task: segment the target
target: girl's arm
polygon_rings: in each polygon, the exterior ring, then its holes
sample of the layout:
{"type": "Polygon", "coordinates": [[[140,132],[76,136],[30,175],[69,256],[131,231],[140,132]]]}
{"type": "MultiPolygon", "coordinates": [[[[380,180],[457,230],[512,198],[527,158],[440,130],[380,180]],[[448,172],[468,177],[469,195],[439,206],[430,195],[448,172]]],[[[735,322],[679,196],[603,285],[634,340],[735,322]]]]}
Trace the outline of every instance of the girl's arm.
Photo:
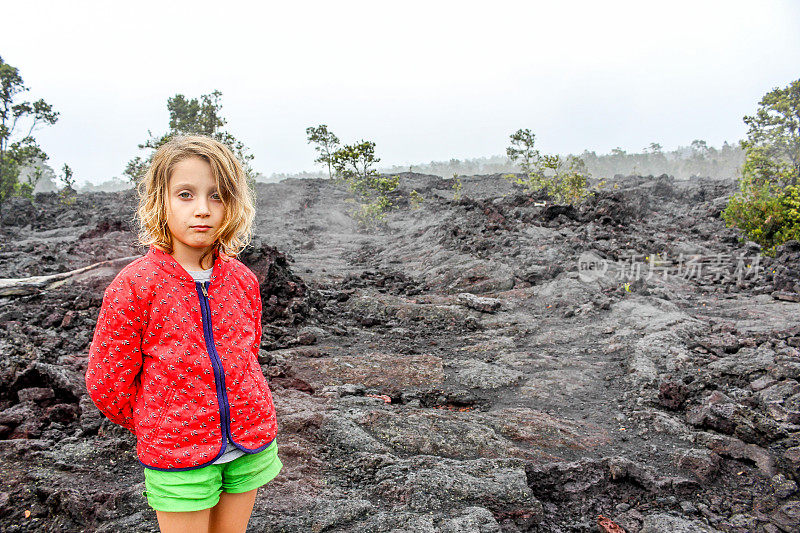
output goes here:
{"type": "Polygon", "coordinates": [[[105,291],[93,339],[90,347],[86,383],[89,395],[100,411],[111,421],[126,428],[135,434],[135,427],[133,421],[133,410],[139,386],[137,378],[142,365],[141,344],[144,326],[140,301],[134,291],[129,280],[125,279],[121,272],[105,291]]]}

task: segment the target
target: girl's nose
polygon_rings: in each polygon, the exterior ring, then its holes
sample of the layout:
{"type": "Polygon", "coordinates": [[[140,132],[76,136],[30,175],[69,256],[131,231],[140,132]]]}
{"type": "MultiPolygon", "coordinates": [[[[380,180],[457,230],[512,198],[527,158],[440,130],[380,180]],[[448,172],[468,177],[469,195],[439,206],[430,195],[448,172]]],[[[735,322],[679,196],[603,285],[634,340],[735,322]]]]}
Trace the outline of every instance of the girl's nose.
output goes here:
{"type": "Polygon", "coordinates": [[[196,210],[198,215],[205,215],[210,213],[210,211],[207,200],[203,199],[199,199],[198,202],[196,210]]]}

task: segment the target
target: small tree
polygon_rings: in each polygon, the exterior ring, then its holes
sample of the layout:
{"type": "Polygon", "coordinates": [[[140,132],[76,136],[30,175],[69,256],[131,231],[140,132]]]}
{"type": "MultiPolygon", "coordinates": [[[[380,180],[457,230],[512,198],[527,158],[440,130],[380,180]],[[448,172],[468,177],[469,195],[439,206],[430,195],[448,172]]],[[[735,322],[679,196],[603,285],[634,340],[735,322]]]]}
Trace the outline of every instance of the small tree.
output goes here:
{"type": "Polygon", "coordinates": [[[333,167],[332,158],[334,153],[340,142],[337,136],[328,130],[327,125],[323,124],[316,127],[309,127],[305,130],[308,137],[308,143],[315,143],[314,149],[321,154],[315,161],[315,163],[322,163],[327,165],[329,175],[329,179],[333,179],[333,167]]]}
{"type": "Polygon", "coordinates": [[[645,153],[656,154],[661,154],[663,150],[663,146],[659,143],[655,142],[651,142],[649,146],[643,149],[645,153]]]}
{"type": "Polygon", "coordinates": [[[743,176],[756,185],[766,182],[773,183],[779,187],[790,185],[797,185],[800,177],[800,78],[782,89],[776,88],[763,96],[755,115],[742,118],[749,128],[746,140],[741,143],[746,152],[746,157],[742,172],[743,176]]]}
{"type": "Polygon", "coordinates": [[[523,187],[529,192],[543,190],[558,202],[576,203],[592,193],[588,189],[588,172],[582,159],[574,156],[563,158],[557,155],[542,154],[534,148],[535,136],[529,129],[521,129],[510,136],[512,145],[506,149],[508,157],[511,161],[518,161],[525,175],[522,179],[511,174],[504,177],[523,187]]]}
{"type": "Polygon", "coordinates": [[[331,156],[331,163],[337,178],[348,182],[354,190],[360,194],[369,190],[371,182],[376,178],[378,172],[372,167],[381,160],[375,156],[375,142],[361,140],[359,144],[346,145],[334,152],[331,156]]]}
{"type": "Polygon", "coordinates": [[[507,148],[507,157],[512,162],[518,162],[522,170],[526,175],[530,175],[534,170],[539,162],[540,156],[539,151],[534,148],[535,140],[535,136],[530,129],[520,129],[510,136],[511,140],[511,146],[507,148]]]}
{"type": "Polygon", "coordinates": [[[410,194],[409,193],[409,198],[410,208],[413,210],[419,209],[422,205],[424,201],[424,197],[416,190],[412,190],[410,194]]]}
{"type": "Polygon", "coordinates": [[[76,191],[74,187],[75,181],[73,175],[73,171],[68,164],[64,164],[62,168],[62,175],[58,177],[64,186],[59,192],[60,201],[65,204],[70,205],[74,203],[76,198],[76,191]]]}
{"type": "Polygon", "coordinates": [[[707,142],[703,140],[695,139],[697,140],[692,141],[690,146],[691,146],[693,157],[700,159],[704,159],[709,153],[709,148],[707,142]]]}
{"type": "Polygon", "coordinates": [[[52,106],[41,99],[35,102],[16,101],[20,94],[29,90],[25,85],[18,69],[4,62],[0,56],[0,207],[9,196],[17,194],[31,195],[33,188],[30,184],[21,184],[18,179],[22,168],[37,161],[44,161],[49,157],[38,145],[32,133],[43,124],[55,124],[60,114],[52,110],[52,106]]]}
{"type": "Polygon", "coordinates": [[[743,120],[749,127],[747,138],[741,144],[746,153],[739,184],[739,191],[732,196],[722,214],[727,226],[735,226],[746,236],[764,247],[766,255],[773,255],[779,245],[791,239],[800,239],[800,140],[800,79],[781,89],[773,89],[762,98],[755,116],[745,116],[743,120]]]}
{"type": "Polygon", "coordinates": [[[228,122],[221,115],[222,106],[220,99],[222,95],[221,91],[216,90],[209,94],[202,95],[198,98],[187,99],[183,94],[178,94],[168,99],[167,106],[170,117],[168,132],[160,136],[155,136],[148,130],[149,139],[142,144],[137,145],[140,149],[151,150],[145,158],[138,156],[129,161],[124,172],[132,181],[136,181],[143,176],[152,160],[154,152],[174,136],[181,135],[203,135],[211,137],[228,146],[234,153],[241,163],[252,185],[255,179],[255,174],[250,163],[254,157],[248,150],[242,142],[238,140],[230,133],[221,129],[228,122]]]}
{"type": "Polygon", "coordinates": [[[369,226],[380,220],[384,219],[386,213],[393,205],[389,198],[388,194],[396,189],[399,183],[399,176],[386,177],[379,175],[373,167],[380,159],[375,156],[375,142],[361,140],[360,143],[344,146],[332,153],[330,159],[336,180],[347,184],[360,206],[351,213],[362,225],[369,226]]]}
{"type": "Polygon", "coordinates": [[[454,182],[452,187],[454,195],[452,200],[455,202],[459,202],[461,198],[461,191],[463,185],[457,173],[453,173],[453,178],[454,182]]]}

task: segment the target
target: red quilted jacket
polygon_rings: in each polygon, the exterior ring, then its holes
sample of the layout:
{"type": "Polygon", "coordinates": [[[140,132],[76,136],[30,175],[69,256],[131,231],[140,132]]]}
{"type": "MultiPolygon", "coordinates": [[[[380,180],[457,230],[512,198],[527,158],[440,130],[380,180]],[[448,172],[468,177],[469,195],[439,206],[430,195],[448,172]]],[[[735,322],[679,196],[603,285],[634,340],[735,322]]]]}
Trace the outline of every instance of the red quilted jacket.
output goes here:
{"type": "Polygon", "coordinates": [[[146,467],[159,470],[187,470],[206,466],[221,456],[227,434],[241,450],[253,453],[264,450],[277,434],[276,415],[271,393],[257,359],[262,332],[261,321],[262,305],[257,277],[238,259],[221,254],[215,260],[210,282],[196,282],[171,255],[151,245],[147,254],[124,267],[106,289],[89,353],[86,384],[90,396],[101,412],[113,422],[125,427],[136,435],[138,460],[146,467]]]}

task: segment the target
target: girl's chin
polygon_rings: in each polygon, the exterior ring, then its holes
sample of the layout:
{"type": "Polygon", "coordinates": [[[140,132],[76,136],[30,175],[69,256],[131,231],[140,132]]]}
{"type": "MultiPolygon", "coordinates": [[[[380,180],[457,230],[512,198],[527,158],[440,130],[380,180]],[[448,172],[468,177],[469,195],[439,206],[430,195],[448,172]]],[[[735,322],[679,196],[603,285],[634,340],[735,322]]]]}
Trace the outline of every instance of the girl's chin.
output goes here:
{"type": "Polygon", "coordinates": [[[198,250],[203,250],[213,245],[213,243],[209,240],[191,240],[181,243],[185,246],[198,250]]]}

